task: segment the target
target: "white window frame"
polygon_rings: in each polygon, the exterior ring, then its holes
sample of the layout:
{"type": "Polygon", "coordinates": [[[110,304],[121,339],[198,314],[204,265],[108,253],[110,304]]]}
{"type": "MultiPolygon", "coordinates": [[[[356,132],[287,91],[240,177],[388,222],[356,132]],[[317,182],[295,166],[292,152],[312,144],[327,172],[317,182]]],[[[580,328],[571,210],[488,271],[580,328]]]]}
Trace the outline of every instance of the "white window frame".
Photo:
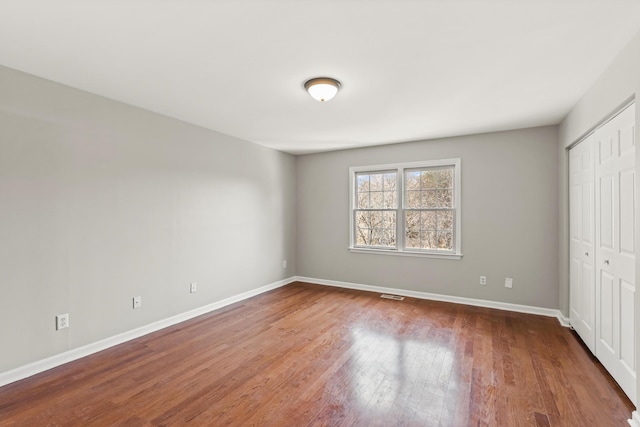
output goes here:
{"type": "Polygon", "coordinates": [[[356,253],[384,254],[392,255],[422,257],[446,259],[461,259],[463,255],[461,250],[462,246],[461,211],[461,158],[452,158],[450,159],[431,160],[425,161],[376,165],[349,167],[349,251],[356,253]],[[443,167],[454,167],[454,201],[455,205],[454,226],[454,251],[441,251],[405,248],[405,196],[404,189],[405,169],[409,169],[443,167]],[[364,172],[376,173],[383,171],[397,171],[398,180],[396,184],[397,197],[396,218],[396,248],[359,247],[355,245],[354,214],[357,207],[356,198],[356,174],[364,172]]]}

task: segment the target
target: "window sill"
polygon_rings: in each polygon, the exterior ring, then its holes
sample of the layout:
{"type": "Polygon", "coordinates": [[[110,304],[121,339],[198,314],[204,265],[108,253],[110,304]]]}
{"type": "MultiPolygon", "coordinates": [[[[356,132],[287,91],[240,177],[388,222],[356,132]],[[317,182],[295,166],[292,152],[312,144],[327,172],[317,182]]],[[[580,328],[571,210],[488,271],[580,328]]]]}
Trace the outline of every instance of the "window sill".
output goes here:
{"type": "Polygon", "coordinates": [[[401,251],[390,249],[374,249],[364,248],[348,247],[349,251],[353,253],[363,253],[381,255],[386,255],[401,256],[414,257],[431,258],[440,259],[459,260],[464,256],[460,253],[429,253],[421,252],[401,251]]]}

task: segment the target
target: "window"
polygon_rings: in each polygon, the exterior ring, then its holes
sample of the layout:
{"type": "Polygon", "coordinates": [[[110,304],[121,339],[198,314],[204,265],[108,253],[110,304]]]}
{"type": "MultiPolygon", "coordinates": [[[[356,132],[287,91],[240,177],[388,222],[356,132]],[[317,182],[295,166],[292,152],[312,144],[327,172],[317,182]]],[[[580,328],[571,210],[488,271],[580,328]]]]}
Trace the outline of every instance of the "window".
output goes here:
{"type": "Polygon", "coordinates": [[[350,168],[351,186],[351,206],[350,219],[351,227],[350,250],[354,251],[386,253],[404,255],[460,258],[461,231],[460,226],[460,158],[434,161],[388,165],[357,167],[350,168]]]}
{"type": "Polygon", "coordinates": [[[357,201],[355,210],[356,226],[355,242],[357,246],[392,248],[396,246],[397,226],[397,171],[384,171],[371,173],[356,173],[356,183],[357,201]]]}

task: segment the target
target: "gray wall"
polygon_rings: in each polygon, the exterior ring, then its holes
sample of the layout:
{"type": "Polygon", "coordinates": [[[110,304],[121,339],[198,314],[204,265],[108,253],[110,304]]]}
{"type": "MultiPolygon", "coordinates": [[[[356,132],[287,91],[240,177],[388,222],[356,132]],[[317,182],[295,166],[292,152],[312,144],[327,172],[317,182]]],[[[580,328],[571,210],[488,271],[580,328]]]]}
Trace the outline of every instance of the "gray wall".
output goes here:
{"type": "MultiPolygon", "coordinates": [[[[632,98],[636,97],[640,92],[640,34],[638,34],[626,48],[618,55],[614,61],[559,125],[559,139],[558,154],[560,169],[560,212],[560,266],[559,275],[560,308],[567,315],[569,308],[569,267],[568,256],[569,248],[568,213],[568,147],[577,141],[632,98]]],[[[635,306],[637,311],[640,306],[640,292],[637,288],[640,283],[640,257],[636,257],[636,281],[635,306]]],[[[640,141],[640,109],[636,104],[636,129],[635,142],[640,141]]],[[[636,171],[640,163],[640,150],[636,148],[636,171]]],[[[636,371],[640,366],[640,351],[636,350],[636,371]]],[[[640,316],[636,315],[636,333],[640,332],[640,316]]],[[[636,200],[640,200],[640,187],[636,181],[636,200]]],[[[636,232],[636,248],[640,248],[640,233],[636,232]]],[[[640,224],[640,209],[636,209],[636,224],[640,224]]],[[[640,374],[637,378],[637,390],[640,397],[640,374]]]]}
{"type": "Polygon", "coordinates": [[[0,320],[0,372],[71,349],[295,275],[295,157],[9,69],[0,67],[0,320]],[[54,316],[69,312],[71,328],[55,332],[54,316]],[[143,308],[132,310],[132,296],[142,295],[143,308]],[[189,282],[198,282],[198,293],[188,294],[189,282]],[[288,269],[282,269],[283,260],[288,259],[288,269]]]}
{"type": "Polygon", "coordinates": [[[529,129],[306,155],[297,157],[297,275],[308,277],[372,285],[552,308],[558,308],[558,187],[557,126],[529,129]],[[460,157],[462,161],[462,261],[356,253],[349,252],[349,207],[348,168],[356,166],[460,157]],[[514,279],[513,290],[503,287],[506,276],[514,279]],[[487,275],[487,286],[479,285],[479,275],[487,275]]]}

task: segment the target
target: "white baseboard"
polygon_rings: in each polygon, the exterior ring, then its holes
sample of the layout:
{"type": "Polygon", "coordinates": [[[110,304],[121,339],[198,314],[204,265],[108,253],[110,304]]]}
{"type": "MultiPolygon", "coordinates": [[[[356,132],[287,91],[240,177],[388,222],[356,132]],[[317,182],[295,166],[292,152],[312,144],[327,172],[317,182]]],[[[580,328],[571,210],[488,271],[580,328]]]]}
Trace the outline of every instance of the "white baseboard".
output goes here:
{"type": "Polygon", "coordinates": [[[572,325],[571,327],[570,319],[563,314],[560,310],[556,310],[558,311],[558,319],[560,323],[563,327],[565,327],[573,329],[572,325]]]}
{"type": "Polygon", "coordinates": [[[381,293],[393,294],[421,299],[449,302],[516,312],[540,315],[551,317],[556,317],[562,326],[569,327],[569,321],[559,310],[546,308],[493,301],[431,293],[398,289],[345,282],[296,276],[294,280],[302,282],[337,287],[381,293]]]}
{"type": "Polygon", "coordinates": [[[640,414],[638,411],[634,411],[632,414],[632,418],[628,420],[629,425],[633,427],[640,427],[640,414]]]}
{"type": "Polygon", "coordinates": [[[237,295],[149,324],[114,336],[43,359],[5,372],[0,373],[0,387],[78,359],[151,333],[213,311],[271,290],[284,286],[297,280],[294,276],[237,295]]]}

